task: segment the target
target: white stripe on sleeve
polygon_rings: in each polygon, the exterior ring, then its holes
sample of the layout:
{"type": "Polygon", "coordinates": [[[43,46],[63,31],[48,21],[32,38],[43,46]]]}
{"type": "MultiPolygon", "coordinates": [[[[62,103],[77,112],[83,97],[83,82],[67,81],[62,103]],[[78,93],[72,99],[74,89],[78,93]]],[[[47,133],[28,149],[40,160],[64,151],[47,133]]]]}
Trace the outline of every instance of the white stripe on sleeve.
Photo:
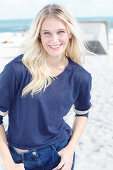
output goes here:
{"type": "Polygon", "coordinates": [[[1,116],[5,116],[9,113],[7,112],[9,111],[5,112],[0,111],[0,114],[1,116]]]}
{"type": "Polygon", "coordinates": [[[74,107],[75,114],[76,113],[79,115],[85,114],[89,112],[90,109],[89,109],[85,111],[76,110],[74,107]]]}

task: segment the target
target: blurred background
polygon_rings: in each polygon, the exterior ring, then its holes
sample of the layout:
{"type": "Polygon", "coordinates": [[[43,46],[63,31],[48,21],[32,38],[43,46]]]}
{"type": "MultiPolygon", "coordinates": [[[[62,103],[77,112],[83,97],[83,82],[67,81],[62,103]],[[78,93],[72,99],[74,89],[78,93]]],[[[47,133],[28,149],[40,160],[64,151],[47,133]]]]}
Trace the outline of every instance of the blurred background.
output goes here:
{"type": "MultiPolygon", "coordinates": [[[[72,15],[77,21],[83,33],[84,40],[87,42],[87,48],[97,55],[89,55],[85,57],[84,68],[91,73],[92,77],[92,89],[91,93],[92,99],[92,107],[89,116],[87,126],[81,138],[77,148],[76,153],[75,170],[112,170],[113,168],[113,0],[106,0],[108,1],[100,0],[0,0],[0,71],[2,71],[5,65],[20,53],[19,49],[20,45],[25,38],[28,30],[32,21],[35,17],[39,10],[44,6],[51,3],[55,3],[62,4],[69,10],[72,15]]],[[[74,112],[72,107],[66,118],[68,123],[72,126],[74,117],[74,112]]],[[[3,163],[0,158],[0,170],[4,170],[3,163]]],[[[4,119],[4,125],[7,130],[7,120],[7,116],[4,119]]]]}
{"type": "MultiPolygon", "coordinates": [[[[108,25],[108,29],[109,33],[113,33],[113,29],[112,31],[113,25],[113,0],[108,0],[106,1],[100,0],[54,0],[8,0],[0,0],[0,32],[1,36],[4,34],[2,33],[7,33],[6,36],[7,38],[8,34],[8,33],[12,33],[14,36],[20,33],[27,31],[32,21],[32,20],[36,15],[39,10],[45,5],[49,3],[59,3],[65,5],[67,9],[71,12],[72,16],[78,20],[79,21],[98,20],[102,20],[106,21],[108,25]]],[[[2,40],[4,39],[0,38],[0,41],[4,41],[2,40]]],[[[109,39],[111,40],[110,36],[109,39]]]]}

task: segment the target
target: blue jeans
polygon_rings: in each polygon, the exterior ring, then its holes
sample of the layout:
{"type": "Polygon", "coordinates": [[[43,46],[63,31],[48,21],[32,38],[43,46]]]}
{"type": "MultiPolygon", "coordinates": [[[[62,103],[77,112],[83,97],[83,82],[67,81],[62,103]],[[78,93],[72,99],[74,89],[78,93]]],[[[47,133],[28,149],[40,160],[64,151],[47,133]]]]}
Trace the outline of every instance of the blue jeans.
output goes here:
{"type": "MultiPolygon", "coordinates": [[[[57,153],[68,144],[69,140],[65,140],[64,142],[61,142],[57,144],[53,144],[49,146],[39,149],[29,149],[28,152],[20,153],[17,151],[16,151],[14,147],[12,147],[8,142],[9,149],[12,157],[15,163],[23,163],[24,165],[25,170],[52,170],[54,168],[60,163],[61,159],[60,155],[57,153]]],[[[72,170],[74,170],[75,154],[74,152],[73,159],[73,163],[71,169],[72,170]]]]}

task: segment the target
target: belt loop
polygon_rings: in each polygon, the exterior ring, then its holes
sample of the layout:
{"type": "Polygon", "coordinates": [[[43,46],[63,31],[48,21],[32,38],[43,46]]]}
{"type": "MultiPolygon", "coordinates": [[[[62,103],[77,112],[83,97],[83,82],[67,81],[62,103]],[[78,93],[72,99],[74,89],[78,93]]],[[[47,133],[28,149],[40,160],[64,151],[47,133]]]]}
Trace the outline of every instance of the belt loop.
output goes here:
{"type": "Polygon", "coordinates": [[[21,154],[22,163],[24,163],[24,153],[21,154]]]}
{"type": "Polygon", "coordinates": [[[54,150],[56,150],[56,148],[52,145],[49,146],[54,150]]]}

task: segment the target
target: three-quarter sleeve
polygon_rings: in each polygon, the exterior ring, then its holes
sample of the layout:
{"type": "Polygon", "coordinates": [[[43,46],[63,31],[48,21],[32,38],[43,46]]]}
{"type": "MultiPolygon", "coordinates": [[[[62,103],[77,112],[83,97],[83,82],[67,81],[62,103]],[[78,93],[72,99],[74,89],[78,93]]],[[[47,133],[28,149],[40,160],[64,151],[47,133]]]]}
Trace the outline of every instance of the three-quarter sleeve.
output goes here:
{"type": "Polygon", "coordinates": [[[12,64],[7,64],[4,69],[0,74],[0,124],[4,123],[3,122],[3,118],[6,114],[7,115],[8,112],[14,100],[14,98],[17,93],[18,89],[18,85],[15,74],[13,68],[12,64]]]}
{"type": "Polygon", "coordinates": [[[91,106],[91,100],[90,102],[91,98],[91,94],[90,94],[91,92],[92,78],[90,74],[88,74],[84,76],[82,81],[81,82],[79,90],[78,96],[74,104],[75,108],[74,106],[75,110],[76,116],[83,116],[88,117],[89,110],[91,106]]]}

